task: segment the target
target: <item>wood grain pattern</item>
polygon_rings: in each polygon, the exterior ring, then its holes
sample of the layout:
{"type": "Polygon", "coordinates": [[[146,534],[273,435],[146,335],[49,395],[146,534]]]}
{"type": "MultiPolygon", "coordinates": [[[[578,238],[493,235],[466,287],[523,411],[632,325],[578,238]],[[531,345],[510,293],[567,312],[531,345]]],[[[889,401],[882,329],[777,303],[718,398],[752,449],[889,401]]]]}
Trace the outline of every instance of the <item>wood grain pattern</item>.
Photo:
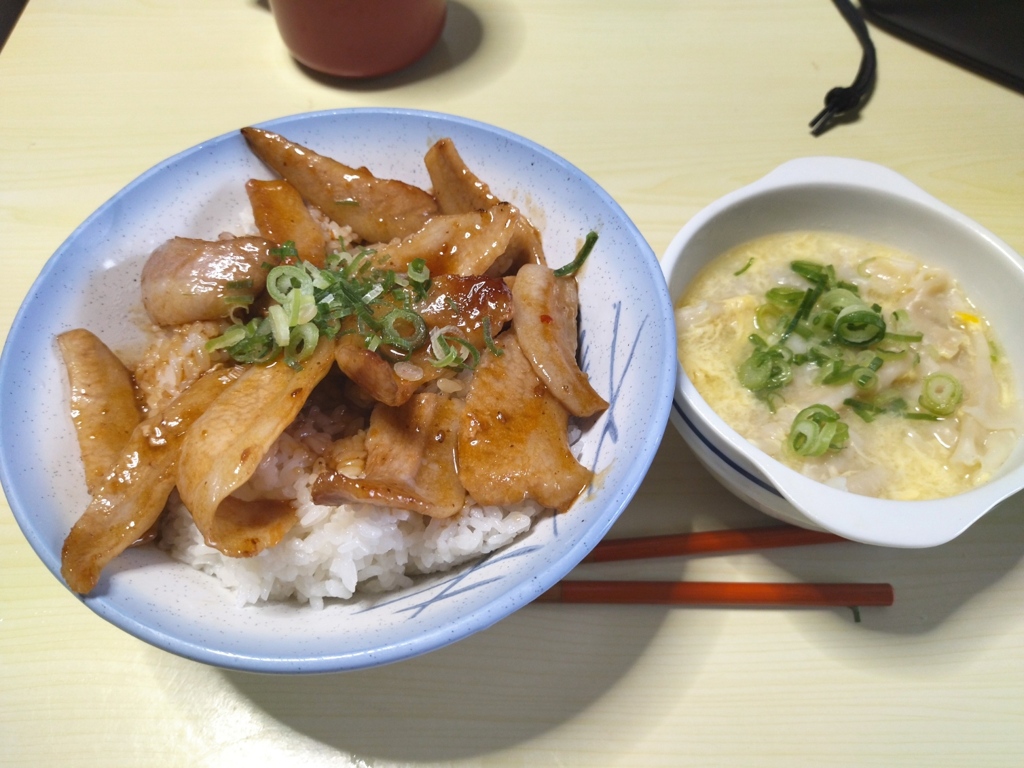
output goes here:
{"type": "MultiPolygon", "coordinates": [[[[1024,764],[1024,498],[1017,496],[951,544],[933,550],[891,551],[847,543],[676,560],[587,564],[572,575],[582,579],[890,582],[900,598],[892,608],[865,608],[857,625],[846,608],[807,611],[607,606],[530,606],[464,642],[401,664],[339,676],[286,678],[222,672],[157,651],[93,615],[46,571],[20,533],[6,504],[0,505],[0,762],[6,765],[147,766],[303,765],[308,766],[822,766],[1004,766],[1024,764]]],[[[546,145],[595,178],[630,214],[657,254],[701,207],[792,158],[816,153],[854,157],[886,164],[1024,251],[1024,98],[872,29],[879,58],[879,84],[859,119],[813,140],[805,128],[830,88],[852,82],[859,59],[858,45],[831,3],[814,0],[649,0],[613,3],[582,0],[458,0],[441,45],[414,69],[371,83],[347,83],[311,77],[288,58],[265,6],[255,0],[31,0],[0,55],[0,228],[4,241],[5,280],[0,281],[0,336],[5,336],[19,305],[45,261],[79,223],[124,185],[159,161],[210,137],[270,118],[310,110],[371,105],[434,109],[494,123],[546,145]]],[[[715,484],[670,430],[649,475],[611,535],[639,537],[768,523],[715,484]]]]}

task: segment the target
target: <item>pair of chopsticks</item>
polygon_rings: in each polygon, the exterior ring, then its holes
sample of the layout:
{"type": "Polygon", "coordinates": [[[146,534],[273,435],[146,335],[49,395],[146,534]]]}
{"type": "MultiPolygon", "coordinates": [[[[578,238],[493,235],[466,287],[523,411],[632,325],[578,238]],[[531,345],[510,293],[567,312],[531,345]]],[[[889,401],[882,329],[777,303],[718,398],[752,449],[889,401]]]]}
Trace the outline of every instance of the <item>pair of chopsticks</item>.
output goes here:
{"type": "MultiPolygon", "coordinates": [[[[561,581],[538,598],[540,602],[687,605],[780,606],[805,607],[850,607],[857,617],[859,607],[893,605],[894,596],[892,585],[882,583],[786,583],[619,581],[570,580],[561,581]]],[[[786,525],[601,541],[582,563],[588,563],[744,551],[845,542],[849,541],[833,534],[786,525]]]]}

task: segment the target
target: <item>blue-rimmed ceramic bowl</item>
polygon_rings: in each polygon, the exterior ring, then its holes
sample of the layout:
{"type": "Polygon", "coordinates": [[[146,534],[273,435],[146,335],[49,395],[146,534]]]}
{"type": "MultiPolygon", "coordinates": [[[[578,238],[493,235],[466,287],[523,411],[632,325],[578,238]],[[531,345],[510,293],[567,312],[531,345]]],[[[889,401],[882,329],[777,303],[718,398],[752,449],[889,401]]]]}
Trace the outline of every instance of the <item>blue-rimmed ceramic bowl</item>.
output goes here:
{"type": "MultiPolygon", "coordinates": [[[[673,301],[678,301],[697,272],[713,258],[751,239],[774,233],[801,230],[837,232],[896,247],[955,275],[967,294],[982,307],[1015,371],[1018,401],[1024,403],[1024,335],[1012,332],[1020,321],[1020,303],[1024,290],[1024,260],[996,236],[890,169],[860,160],[829,157],[809,157],[788,162],[761,179],[710,204],[686,224],[669,245],[661,261],[673,301]]],[[[1024,440],[989,482],[957,496],[926,501],[894,501],[853,494],[806,478],[754,446],[724,422],[703,399],[680,364],[671,420],[702,462],[722,484],[740,498],[769,515],[800,526],[826,530],[860,542],[895,547],[925,547],[939,545],[956,537],[995,505],[1024,488],[1024,440]]]]}
{"type": "MultiPolygon", "coordinates": [[[[599,231],[599,242],[580,277],[581,358],[594,386],[612,403],[609,410],[587,427],[577,447],[580,460],[599,474],[593,490],[563,515],[543,517],[519,540],[481,560],[381,597],[329,603],[321,612],[292,603],[240,608],[221,583],[153,548],[130,549],[106,569],[97,589],[82,600],[97,614],[143,640],[182,656],[229,668],[276,673],[328,672],[380,665],[428,652],[488,627],[528,603],[561,579],[599,542],[633,496],[650,465],[667,424],[675,378],[675,335],[668,293],[655,254],[621,208],[586,174],[538,144],[498,128],[448,115],[395,109],[352,109],[285,117],[261,125],[326,155],[428,188],[422,156],[437,139],[451,137],[467,163],[497,194],[519,206],[542,232],[545,250],[553,267],[572,259],[582,237],[591,229],[599,231]]],[[[59,578],[61,542],[88,501],[68,408],[65,376],[54,339],[58,333],[78,326],[94,330],[116,351],[141,343],[138,275],[152,248],[174,235],[210,238],[239,224],[248,206],[244,185],[248,178],[271,178],[266,168],[252,155],[237,131],[190,148],[140,176],[87,219],[48,261],[16,317],[0,359],[0,478],[19,525],[44,564],[59,578]]]]}

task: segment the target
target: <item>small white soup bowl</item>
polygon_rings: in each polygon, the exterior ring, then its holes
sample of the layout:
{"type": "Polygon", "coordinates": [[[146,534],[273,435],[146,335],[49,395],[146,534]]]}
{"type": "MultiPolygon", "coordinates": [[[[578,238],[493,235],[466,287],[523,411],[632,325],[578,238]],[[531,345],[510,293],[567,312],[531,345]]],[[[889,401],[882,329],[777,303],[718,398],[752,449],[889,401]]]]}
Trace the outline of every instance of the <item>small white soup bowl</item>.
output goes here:
{"type": "MultiPolygon", "coordinates": [[[[674,304],[707,261],[743,242],[772,233],[802,230],[839,232],[902,249],[929,264],[949,270],[990,321],[1015,373],[1018,398],[1024,398],[1024,335],[1015,331],[1024,294],[1024,260],[996,236],[893,171],[873,163],[833,157],[810,157],[787,162],[765,177],[714,202],[689,221],[671,242],[661,261],[674,304]]],[[[952,540],[1000,502],[1024,488],[1024,439],[1019,444],[999,472],[987,483],[959,495],[929,501],[895,501],[857,495],[808,479],[755,447],[724,422],[702,398],[680,364],[671,420],[698,458],[722,484],[740,498],[769,515],[799,526],[825,530],[863,543],[897,547],[930,547],[952,540]]]]}

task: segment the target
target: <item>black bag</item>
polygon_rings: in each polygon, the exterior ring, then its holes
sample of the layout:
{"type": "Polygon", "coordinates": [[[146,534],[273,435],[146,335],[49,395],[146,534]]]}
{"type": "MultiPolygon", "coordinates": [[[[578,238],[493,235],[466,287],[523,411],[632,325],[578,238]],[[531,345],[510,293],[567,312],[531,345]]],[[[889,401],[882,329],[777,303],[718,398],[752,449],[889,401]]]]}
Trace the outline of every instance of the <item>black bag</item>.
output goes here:
{"type": "Polygon", "coordinates": [[[859,0],[864,18],[874,25],[911,43],[1020,92],[1024,93],[1024,0],[859,0]]]}

